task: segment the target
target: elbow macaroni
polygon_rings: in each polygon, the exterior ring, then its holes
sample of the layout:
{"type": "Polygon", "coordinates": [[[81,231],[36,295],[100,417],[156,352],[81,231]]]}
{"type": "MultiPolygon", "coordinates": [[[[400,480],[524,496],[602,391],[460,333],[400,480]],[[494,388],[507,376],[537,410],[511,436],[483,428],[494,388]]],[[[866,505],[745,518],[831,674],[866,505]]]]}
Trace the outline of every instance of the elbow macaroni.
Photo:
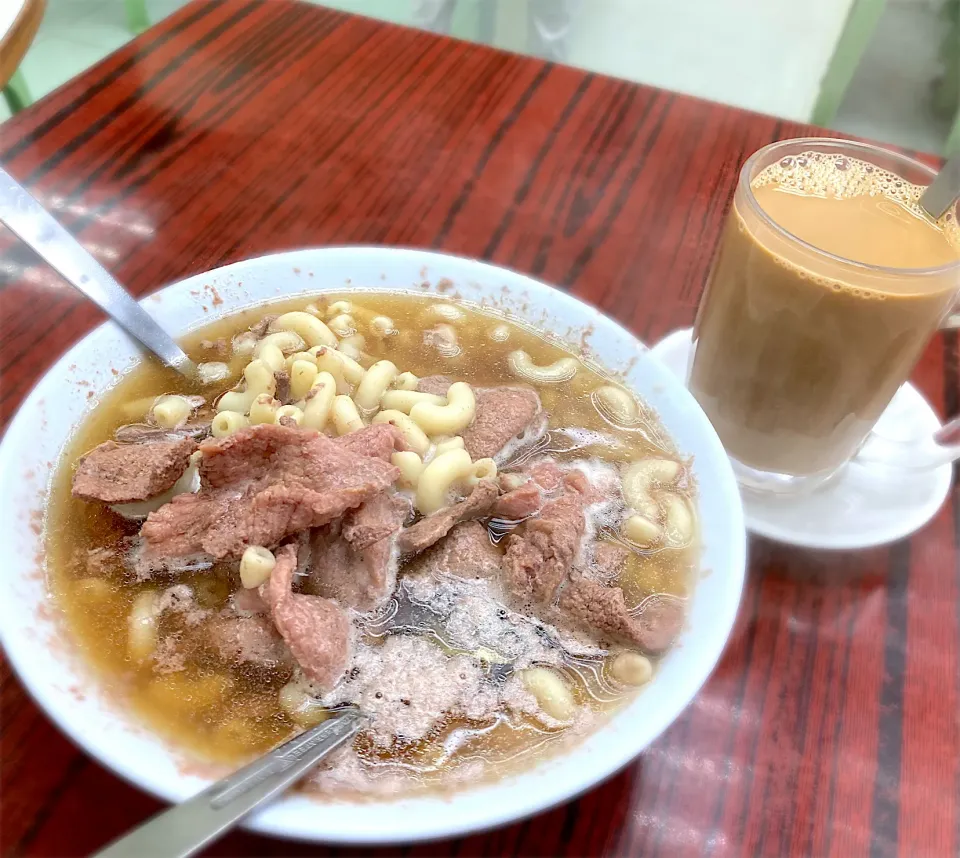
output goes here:
{"type": "Polygon", "coordinates": [[[275,415],[275,421],[279,424],[282,418],[292,419],[298,427],[302,424],[304,416],[302,409],[295,405],[283,405],[276,410],[275,415]]]}
{"type": "Polygon", "coordinates": [[[293,311],[280,316],[271,324],[271,329],[279,331],[291,331],[299,335],[310,347],[322,346],[337,347],[337,338],[327,325],[318,318],[307,312],[293,311]]]}
{"type": "Polygon", "coordinates": [[[416,488],[424,466],[422,459],[417,453],[410,451],[394,452],[391,458],[392,464],[400,470],[400,475],[399,482],[403,487],[412,488],[416,488]]]}
{"type": "Polygon", "coordinates": [[[158,398],[152,408],[153,419],[159,427],[166,429],[174,429],[186,422],[194,409],[185,397],[178,395],[165,395],[158,398]]]}
{"type": "Polygon", "coordinates": [[[315,362],[311,360],[296,360],[289,369],[290,383],[290,395],[295,400],[303,400],[312,388],[319,373],[315,362]]]}
{"type": "Polygon", "coordinates": [[[595,390],[592,397],[595,406],[600,413],[616,424],[629,425],[637,421],[639,414],[639,407],[635,398],[622,388],[614,385],[604,385],[595,390]]]}
{"type": "Polygon", "coordinates": [[[331,412],[333,422],[338,435],[342,436],[362,429],[364,425],[354,402],[349,396],[343,395],[334,396],[331,412]]]}
{"type": "Polygon", "coordinates": [[[391,361],[382,360],[373,364],[366,372],[357,387],[354,397],[357,407],[363,412],[369,414],[379,408],[381,399],[396,377],[398,372],[397,368],[391,361]]]}
{"type": "Polygon", "coordinates": [[[403,372],[398,375],[394,382],[394,389],[404,391],[416,391],[419,382],[419,378],[411,372],[403,372]]]}
{"type": "Polygon", "coordinates": [[[261,546],[249,546],[244,551],[240,561],[239,572],[242,585],[247,589],[253,589],[260,586],[268,580],[276,563],[276,559],[272,552],[261,546]]]}
{"type": "Polygon", "coordinates": [[[379,412],[372,420],[373,424],[389,423],[397,427],[401,432],[407,447],[421,457],[425,455],[430,446],[430,440],[420,427],[407,415],[399,411],[393,410],[385,410],[379,412]]]}
{"type": "Polygon", "coordinates": [[[211,430],[214,437],[219,438],[226,437],[233,434],[237,431],[250,425],[248,419],[244,414],[233,411],[220,411],[213,419],[211,425],[211,430]]]}
{"type": "Polygon", "coordinates": [[[446,505],[447,495],[450,489],[455,483],[465,479],[472,473],[473,464],[468,453],[464,450],[452,450],[435,458],[423,468],[418,481],[415,504],[418,510],[426,515],[436,511],[446,505]]]}
{"type": "Polygon", "coordinates": [[[476,408],[475,395],[469,385],[463,382],[456,382],[449,386],[447,394],[447,405],[442,406],[427,402],[416,403],[411,409],[410,416],[428,435],[455,435],[470,425],[474,419],[476,408]]]}
{"type": "Polygon", "coordinates": [[[128,654],[135,662],[143,662],[152,655],[157,645],[159,611],[159,596],[155,590],[145,590],[137,595],[132,605],[128,620],[128,654]]]}
{"type": "Polygon", "coordinates": [[[311,389],[307,394],[303,408],[303,415],[302,426],[319,431],[323,431],[327,424],[331,412],[337,389],[336,380],[329,372],[320,372],[316,377],[311,389]]]}
{"type": "Polygon", "coordinates": [[[251,425],[266,424],[275,423],[279,404],[270,394],[260,394],[253,402],[250,407],[249,420],[251,425]]]}
{"type": "Polygon", "coordinates": [[[416,391],[411,389],[396,389],[385,391],[380,401],[382,409],[397,410],[409,414],[414,405],[420,402],[425,402],[440,406],[448,404],[446,398],[438,395],[416,391]]]}
{"type": "Polygon", "coordinates": [[[569,381],[575,376],[578,370],[579,362],[571,357],[561,358],[551,364],[544,366],[535,365],[530,357],[524,350],[516,350],[509,354],[507,360],[510,371],[514,376],[534,383],[545,384],[556,384],[569,381]]]}
{"type": "Polygon", "coordinates": [[[467,486],[474,487],[482,480],[486,480],[495,479],[497,475],[497,466],[495,462],[492,458],[485,458],[474,461],[471,472],[467,478],[467,486]]]}

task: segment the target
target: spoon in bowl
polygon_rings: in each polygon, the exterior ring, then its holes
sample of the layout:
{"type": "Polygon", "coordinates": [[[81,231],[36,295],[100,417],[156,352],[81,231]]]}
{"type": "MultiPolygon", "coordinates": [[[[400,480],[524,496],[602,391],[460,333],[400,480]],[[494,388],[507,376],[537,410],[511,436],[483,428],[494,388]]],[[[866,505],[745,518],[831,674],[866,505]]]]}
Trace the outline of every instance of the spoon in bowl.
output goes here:
{"type": "Polygon", "coordinates": [[[326,720],[280,745],[244,768],[213,784],[192,798],[157,815],[97,853],[92,858],[188,858],[230,829],[244,816],[262,803],[278,795],[302,777],[325,756],[351,739],[364,723],[364,716],[356,709],[344,709],[326,720]]]}
{"type": "Polygon", "coordinates": [[[193,377],[197,368],[171,337],[58,221],[8,173],[0,167],[0,221],[29,246],[64,279],[96,304],[109,316],[164,363],[187,377],[193,377]]]}

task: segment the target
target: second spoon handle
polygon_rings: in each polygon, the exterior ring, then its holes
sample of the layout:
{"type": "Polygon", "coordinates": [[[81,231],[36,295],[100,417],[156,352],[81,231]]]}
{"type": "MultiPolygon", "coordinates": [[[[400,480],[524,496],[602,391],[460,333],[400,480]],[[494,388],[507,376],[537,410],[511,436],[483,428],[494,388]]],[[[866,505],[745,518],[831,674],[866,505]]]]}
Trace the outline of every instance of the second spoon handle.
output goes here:
{"type": "Polygon", "coordinates": [[[132,336],[160,358],[166,364],[189,377],[195,372],[195,366],[172,338],[59,222],[8,173],[0,167],[0,221],[37,253],[68,282],[96,304],[132,336]]]}

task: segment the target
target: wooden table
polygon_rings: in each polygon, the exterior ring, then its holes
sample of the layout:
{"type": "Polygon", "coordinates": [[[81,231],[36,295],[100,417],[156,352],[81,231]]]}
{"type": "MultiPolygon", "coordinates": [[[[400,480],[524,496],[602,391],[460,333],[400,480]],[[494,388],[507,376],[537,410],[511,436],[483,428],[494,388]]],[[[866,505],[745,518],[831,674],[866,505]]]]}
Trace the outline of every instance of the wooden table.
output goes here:
{"type": "MultiPolygon", "coordinates": [[[[649,341],[691,321],[740,163],[767,141],[811,132],[806,127],[283,0],[196,2],[0,128],[0,160],[39,195],[126,284],[141,295],[183,276],[255,254],[310,245],[356,242],[425,246],[489,259],[550,281],[605,309],[649,341]]],[[[578,801],[501,831],[413,849],[414,855],[483,854],[695,856],[804,856],[942,858],[960,852],[960,622],[960,506],[956,489],[934,522],[910,541],[861,553],[817,554],[754,541],[742,614],[719,669],[683,717],[633,765],[578,801]]],[[[4,665],[2,676],[2,853],[64,856],[88,853],[160,807],[78,752],[48,723],[4,665]]],[[[101,317],[6,236],[1,243],[0,420],[9,418],[28,389],[67,346],[98,323],[101,317]]],[[[944,415],[960,411],[960,379],[956,333],[934,339],[913,379],[944,415]]],[[[212,855],[327,854],[325,849],[235,833],[212,849],[212,855]]]]}

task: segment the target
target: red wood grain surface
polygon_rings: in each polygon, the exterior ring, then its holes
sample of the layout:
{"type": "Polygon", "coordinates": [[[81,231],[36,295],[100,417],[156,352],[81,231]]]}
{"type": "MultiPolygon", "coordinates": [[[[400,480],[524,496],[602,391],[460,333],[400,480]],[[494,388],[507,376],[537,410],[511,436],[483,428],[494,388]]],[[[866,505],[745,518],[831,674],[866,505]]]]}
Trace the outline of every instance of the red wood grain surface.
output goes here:
{"type": "MultiPolygon", "coordinates": [[[[252,255],[296,247],[357,242],[423,246],[481,257],[531,273],[598,305],[650,342],[677,326],[690,324],[742,160],[762,144],[813,129],[640,86],[282,0],[197,1],[0,128],[0,157],[134,293],[147,293],[172,280],[252,255]]],[[[960,854],[960,507],[956,491],[926,530],[891,547],[853,553],[816,553],[753,541],[747,594],[733,638],[714,676],[686,713],[634,765],[584,797],[536,818],[491,833],[401,851],[422,855],[835,856],[839,858],[938,858],[960,854]]],[[[2,663],[0,846],[4,855],[84,855],[159,809],[159,803],[121,782],[75,749],[46,720],[2,663]]],[[[0,235],[0,422],[8,420],[31,386],[64,349],[102,319],[7,235],[0,235]]],[[[960,412],[960,374],[955,333],[934,339],[914,374],[918,386],[943,416],[960,412]]],[[[210,850],[217,855],[349,853],[234,833],[210,850]]]]}

